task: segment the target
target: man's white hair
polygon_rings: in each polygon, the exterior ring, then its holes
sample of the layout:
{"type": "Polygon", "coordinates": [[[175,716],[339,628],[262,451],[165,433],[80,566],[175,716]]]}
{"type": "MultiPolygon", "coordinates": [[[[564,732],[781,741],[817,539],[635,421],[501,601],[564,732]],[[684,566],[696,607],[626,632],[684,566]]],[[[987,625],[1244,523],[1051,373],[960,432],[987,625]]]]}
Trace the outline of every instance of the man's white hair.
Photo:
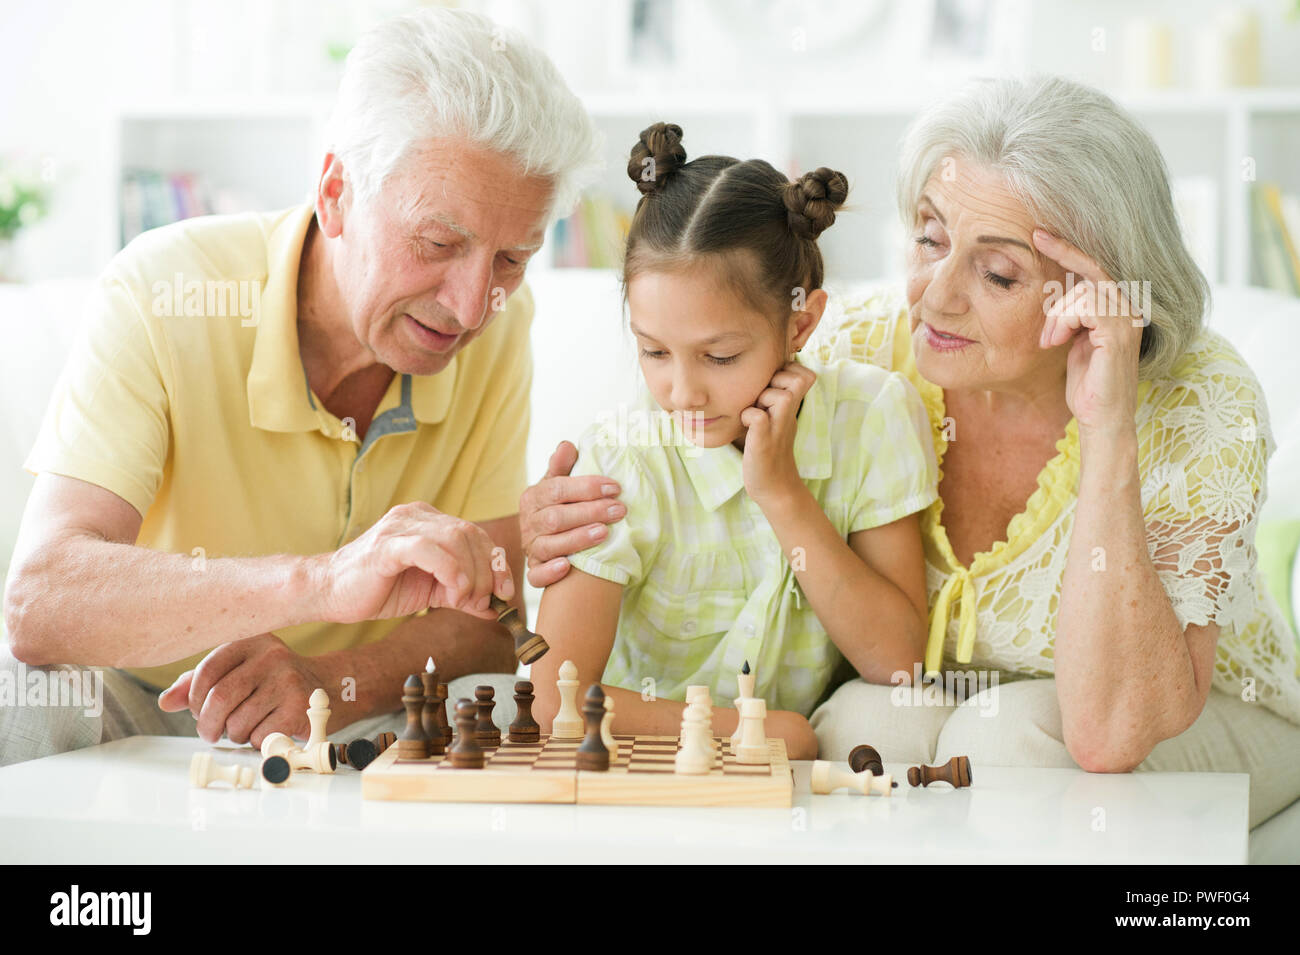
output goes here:
{"type": "Polygon", "coordinates": [[[569,89],[553,63],[518,31],[502,27],[480,14],[459,10],[427,8],[380,23],[365,33],[348,55],[335,108],[329,122],[327,148],[342,160],[345,178],[359,202],[373,198],[400,164],[430,140],[459,137],[521,163],[525,174],[551,178],[553,189],[548,225],[571,212],[581,193],[600,173],[602,139],[579,99],[569,89]]]}
{"type": "Polygon", "coordinates": [[[923,113],[906,133],[901,151],[897,200],[906,228],[914,226],[923,189],[947,157],[984,167],[1000,175],[1040,224],[1092,257],[1115,282],[1150,282],[1150,323],[1143,331],[1139,376],[1146,379],[1167,373],[1200,329],[1209,303],[1210,287],[1184,243],[1172,198],[1168,170],[1155,141],[1129,113],[1100,91],[1058,76],[979,80],[923,113]]]}

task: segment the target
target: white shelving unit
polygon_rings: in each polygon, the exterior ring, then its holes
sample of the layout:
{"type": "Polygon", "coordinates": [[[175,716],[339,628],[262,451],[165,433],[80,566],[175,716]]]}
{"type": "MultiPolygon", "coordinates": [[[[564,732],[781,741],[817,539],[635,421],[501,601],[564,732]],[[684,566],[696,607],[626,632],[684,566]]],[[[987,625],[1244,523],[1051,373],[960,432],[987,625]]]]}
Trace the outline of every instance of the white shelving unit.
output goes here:
{"type": "MultiPolygon", "coordinates": [[[[843,170],[852,184],[848,210],[822,240],[829,274],[845,281],[900,273],[903,230],[895,220],[894,181],[898,143],[909,122],[927,103],[919,99],[840,98],[748,95],[703,96],[684,90],[647,94],[596,92],[582,98],[605,138],[606,172],[596,187],[630,210],[637,194],[625,171],[628,152],[642,129],[659,120],[682,124],[688,158],[714,153],[767,159],[789,175],[822,165],[843,170]]],[[[113,205],[115,214],[110,251],[119,247],[121,171],[134,166],[202,175],[215,189],[227,188],[266,209],[289,205],[307,197],[323,156],[323,130],[330,104],[327,100],[262,100],[151,103],[124,111],[118,116],[113,205]]],[[[1212,281],[1246,285],[1258,279],[1251,270],[1250,178],[1278,182],[1285,191],[1300,191],[1300,89],[1258,89],[1206,92],[1119,93],[1117,97],[1152,132],[1175,179],[1197,177],[1217,183],[1218,253],[1208,270],[1212,281]]]]}

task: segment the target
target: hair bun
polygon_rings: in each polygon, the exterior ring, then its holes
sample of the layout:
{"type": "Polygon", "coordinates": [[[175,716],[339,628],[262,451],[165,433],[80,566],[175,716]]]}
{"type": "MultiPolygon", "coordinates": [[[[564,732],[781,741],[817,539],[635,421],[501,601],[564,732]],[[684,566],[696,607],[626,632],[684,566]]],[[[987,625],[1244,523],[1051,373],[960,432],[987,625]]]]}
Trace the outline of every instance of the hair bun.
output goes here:
{"type": "Polygon", "coordinates": [[[660,190],[677,169],[686,162],[686,153],[681,143],[683,130],[678,125],[659,122],[641,131],[638,143],[632,148],[627,167],[628,174],[643,195],[650,195],[660,190]]]}
{"type": "Polygon", "coordinates": [[[843,205],[848,193],[848,179],[840,172],[824,167],[820,167],[814,171],[806,173],[797,180],[787,184],[782,193],[782,200],[787,211],[787,222],[792,232],[799,237],[815,239],[835,221],[835,211],[843,205]]]}

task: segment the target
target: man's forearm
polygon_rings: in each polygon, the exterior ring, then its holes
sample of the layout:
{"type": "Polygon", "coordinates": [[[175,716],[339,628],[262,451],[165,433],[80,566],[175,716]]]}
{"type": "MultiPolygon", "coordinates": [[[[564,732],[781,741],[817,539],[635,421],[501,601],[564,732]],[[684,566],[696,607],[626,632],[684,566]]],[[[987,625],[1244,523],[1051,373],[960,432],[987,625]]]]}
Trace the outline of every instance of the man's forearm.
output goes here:
{"type": "Polygon", "coordinates": [[[150,666],[166,664],[220,644],[318,619],[312,559],[292,555],[211,559],[159,552],[141,547],[78,536],[54,542],[33,553],[12,571],[5,598],[6,623],[14,655],[32,665],[68,663],[96,666],[150,666]]]}
{"type": "Polygon", "coordinates": [[[351,709],[346,722],[400,709],[403,683],[409,675],[424,671],[428,659],[432,656],[440,679],[445,682],[470,673],[514,673],[518,669],[510,634],[502,625],[452,610],[439,608],[404,621],[383,639],[364,646],[336,652],[330,662],[330,670],[341,680],[349,677],[355,680],[355,700],[340,703],[342,709],[351,709]]]}

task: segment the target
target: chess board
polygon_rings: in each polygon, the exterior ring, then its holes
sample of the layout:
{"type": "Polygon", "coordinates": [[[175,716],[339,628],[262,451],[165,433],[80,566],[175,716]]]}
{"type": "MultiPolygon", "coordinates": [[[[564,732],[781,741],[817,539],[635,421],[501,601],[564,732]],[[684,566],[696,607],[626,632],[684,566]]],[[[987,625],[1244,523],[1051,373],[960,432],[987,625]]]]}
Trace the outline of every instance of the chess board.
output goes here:
{"type": "Polygon", "coordinates": [[[399,759],[397,744],[390,747],[362,772],[362,796],[367,799],[446,802],[547,803],[681,806],[791,807],[793,780],[783,739],[769,739],[770,765],[748,765],[735,762],[728,739],[720,739],[720,753],[708,775],[677,775],[673,769],[679,742],[676,737],[614,736],[620,747],[607,772],[577,771],[575,753],[581,741],[542,738],[536,743],[503,742],[498,748],[487,748],[483,769],[453,769],[443,755],[417,760],[399,759]]]}

